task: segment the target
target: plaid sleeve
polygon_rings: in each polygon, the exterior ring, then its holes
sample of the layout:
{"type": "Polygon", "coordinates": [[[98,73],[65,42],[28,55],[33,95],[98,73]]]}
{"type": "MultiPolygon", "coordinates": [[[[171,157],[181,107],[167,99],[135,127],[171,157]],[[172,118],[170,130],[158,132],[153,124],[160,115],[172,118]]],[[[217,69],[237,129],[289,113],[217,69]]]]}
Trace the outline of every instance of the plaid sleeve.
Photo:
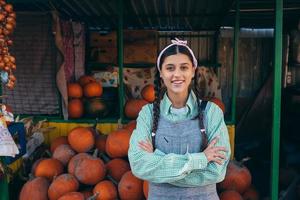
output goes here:
{"type": "MultiPolygon", "coordinates": [[[[183,155],[173,154],[166,154],[157,149],[153,153],[149,153],[140,149],[138,146],[138,142],[147,139],[151,140],[152,109],[152,105],[148,105],[143,107],[141,111],[137,120],[137,126],[132,135],[130,141],[128,156],[133,174],[138,177],[142,179],[157,183],[167,183],[172,182],[183,179],[194,170],[195,165],[195,161],[193,158],[192,154],[187,153],[183,155]]],[[[205,168],[208,162],[204,162],[203,166],[197,166],[197,168],[205,168]]]]}
{"type": "Polygon", "coordinates": [[[216,164],[218,163],[212,162],[208,163],[207,167],[200,169],[193,170],[192,172],[182,179],[171,183],[171,184],[182,187],[190,187],[201,186],[220,182],[224,179],[231,152],[230,151],[230,144],[229,140],[228,131],[224,121],[223,113],[219,107],[212,103],[207,113],[207,130],[208,140],[210,141],[217,136],[221,137],[216,144],[216,146],[225,146],[228,151],[224,154],[226,154],[226,159],[222,165],[216,164]]]}

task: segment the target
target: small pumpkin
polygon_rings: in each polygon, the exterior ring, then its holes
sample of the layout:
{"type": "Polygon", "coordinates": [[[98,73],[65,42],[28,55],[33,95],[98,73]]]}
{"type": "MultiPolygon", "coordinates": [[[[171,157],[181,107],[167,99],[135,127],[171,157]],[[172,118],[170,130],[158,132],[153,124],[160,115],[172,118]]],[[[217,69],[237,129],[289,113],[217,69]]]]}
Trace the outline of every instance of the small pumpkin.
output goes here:
{"type": "Polygon", "coordinates": [[[49,183],[49,182],[46,178],[42,177],[37,177],[32,180],[28,181],[24,184],[22,188],[19,196],[19,200],[31,200],[35,199],[42,200],[48,200],[47,192],[48,191],[49,183]]]}
{"type": "Polygon", "coordinates": [[[79,99],[73,99],[68,102],[68,114],[70,118],[80,118],[83,114],[83,104],[81,100],[79,99]]]}
{"type": "Polygon", "coordinates": [[[243,200],[242,196],[237,192],[233,190],[228,190],[223,192],[222,192],[219,197],[220,197],[220,200],[243,200]]]}
{"type": "Polygon", "coordinates": [[[130,131],[132,134],[133,131],[136,127],[136,120],[134,120],[130,121],[126,126],[125,124],[124,129],[126,129],[130,131]]]}
{"type": "Polygon", "coordinates": [[[80,77],[78,81],[81,86],[83,87],[87,84],[92,82],[96,82],[96,79],[91,76],[85,75],[84,75],[80,77]]]}
{"type": "Polygon", "coordinates": [[[111,181],[105,180],[100,182],[96,185],[95,186],[93,190],[93,194],[99,193],[97,194],[99,194],[96,199],[97,200],[113,200],[117,199],[118,196],[116,187],[115,186],[111,181]]]}
{"type": "Polygon", "coordinates": [[[68,137],[68,142],[75,151],[81,153],[86,152],[90,150],[94,147],[95,141],[94,135],[92,130],[90,128],[86,127],[76,127],[69,132],[68,137]]]}
{"type": "Polygon", "coordinates": [[[109,175],[115,180],[119,182],[124,174],[128,171],[130,171],[130,166],[128,162],[124,160],[119,158],[116,158],[111,160],[106,164],[106,168],[109,175]]]}
{"type": "Polygon", "coordinates": [[[80,182],[87,185],[94,185],[96,184],[105,178],[106,172],[105,164],[104,163],[101,159],[92,157],[93,156],[89,156],[82,159],[75,167],[75,176],[79,181],[80,182]]]}
{"type": "Polygon", "coordinates": [[[69,83],[67,86],[68,97],[71,98],[81,98],[83,94],[83,91],[81,85],[78,83],[69,83]]]}
{"type": "Polygon", "coordinates": [[[142,98],[147,101],[151,103],[154,102],[155,98],[155,92],[154,85],[150,84],[148,85],[147,85],[142,89],[141,94],[142,98]]]}
{"type": "Polygon", "coordinates": [[[85,101],[84,105],[85,113],[86,114],[91,117],[103,117],[107,115],[109,111],[107,104],[100,98],[93,98],[85,101]]]}
{"type": "Polygon", "coordinates": [[[144,105],[148,104],[148,102],[142,99],[130,99],[126,102],[125,107],[125,113],[126,117],[130,118],[131,119],[135,119],[137,118],[140,111],[144,105]]]}
{"type": "Polygon", "coordinates": [[[71,147],[71,146],[67,144],[63,144],[59,146],[55,149],[55,150],[52,156],[54,158],[58,160],[65,166],[66,166],[69,161],[76,153],[71,147]]]}
{"type": "Polygon", "coordinates": [[[143,193],[146,199],[148,198],[149,186],[149,185],[148,181],[144,180],[143,183],[143,193]]]}
{"type": "Polygon", "coordinates": [[[89,98],[96,97],[100,97],[102,95],[103,91],[102,85],[100,83],[96,82],[92,82],[87,84],[84,86],[84,96],[89,98]]]}
{"type": "Polygon", "coordinates": [[[101,152],[105,152],[106,145],[107,135],[98,135],[96,138],[95,145],[97,149],[101,152]]]}
{"type": "Polygon", "coordinates": [[[41,160],[37,165],[35,169],[34,175],[37,177],[45,177],[50,180],[54,179],[52,178],[59,175],[63,173],[63,164],[59,161],[56,159],[52,158],[48,158],[48,159],[41,160]]]}
{"type": "Polygon", "coordinates": [[[143,198],[143,181],[134,176],[131,171],[129,171],[125,173],[121,179],[118,185],[118,190],[121,200],[139,200],[143,198]]]}
{"type": "Polygon", "coordinates": [[[250,172],[246,166],[244,166],[242,162],[239,162],[235,160],[231,160],[228,165],[226,173],[225,178],[223,181],[218,184],[218,187],[223,190],[234,190],[240,193],[241,195],[251,184],[251,182],[252,178],[250,172]]]}
{"type": "Polygon", "coordinates": [[[60,197],[58,200],[84,200],[84,195],[82,193],[78,192],[72,192],[68,193],[60,197]]]}
{"type": "Polygon", "coordinates": [[[259,199],[259,194],[258,192],[252,184],[250,187],[246,189],[247,190],[243,193],[242,198],[243,196],[243,200],[259,200],[260,198],[259,199]]]}
{"type": "Polygon", "coordinates": [[[56,200],[60,197],[67,193],[77,191],[79,187],[79,184],[77,180],[73,175],[69,174],[63,174],[54,179],[50,186],[48,190],[48,196],[50,200],[56,200]]]}
{"type": "Polygon", "coordinates": [[[84,159],[87,157],[90,157],[90,155],[86,153],[80,153],[78,154],[71,158],[71,159],[68,164],[68,173],[74,175],[75,175],[75,169],[78,164],[84,159]]]}
{"type": "Polygon", "coordinates": [[[106,145],[106,153],[112,158],[119,158],[127,156],[129,147],[129,143],[131,135],[130,131],[129,131],[126,129],[119,129],[109,134],[107,138],[106,145]]]}
{"type": "Polygon", "coordinates": [[[57,147],[61,145],[62,144],[68,144],[68,141],[67,136],[58,136],[60,137],[56,137],[51,143],[50,148],[51,153],[53,153],[57,147]]]}

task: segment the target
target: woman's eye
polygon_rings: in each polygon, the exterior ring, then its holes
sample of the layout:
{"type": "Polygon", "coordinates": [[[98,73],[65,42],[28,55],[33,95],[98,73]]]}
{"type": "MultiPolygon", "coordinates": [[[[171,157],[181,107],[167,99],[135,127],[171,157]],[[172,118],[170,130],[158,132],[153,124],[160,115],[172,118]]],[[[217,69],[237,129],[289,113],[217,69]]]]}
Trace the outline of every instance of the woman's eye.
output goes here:
{"type": "Polygon", "coordinates": [[[173,67],[167,67],[166,69],[169,71],[173,70],[173,67]]]}
{"type": "Polygon", "coordinates": [[[187,70],[188,68],[188,66],[181,66],[182,71],[183,70],[187,70]]]}

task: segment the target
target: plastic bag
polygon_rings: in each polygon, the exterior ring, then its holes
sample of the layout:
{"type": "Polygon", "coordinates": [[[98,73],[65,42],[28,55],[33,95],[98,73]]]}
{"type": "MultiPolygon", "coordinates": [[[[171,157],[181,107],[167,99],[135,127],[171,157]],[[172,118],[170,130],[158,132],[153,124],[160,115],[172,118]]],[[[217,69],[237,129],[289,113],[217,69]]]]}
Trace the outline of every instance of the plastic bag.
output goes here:
{"type": "Polygon", "coordinates": [[[6,123],[6,122],[3,116],[1,117],[0,118],[0,156],[8,156],[15,157],[15,155],[19,154],[19,150],[12,137],[10,133],[7,128],[6,123]]]}

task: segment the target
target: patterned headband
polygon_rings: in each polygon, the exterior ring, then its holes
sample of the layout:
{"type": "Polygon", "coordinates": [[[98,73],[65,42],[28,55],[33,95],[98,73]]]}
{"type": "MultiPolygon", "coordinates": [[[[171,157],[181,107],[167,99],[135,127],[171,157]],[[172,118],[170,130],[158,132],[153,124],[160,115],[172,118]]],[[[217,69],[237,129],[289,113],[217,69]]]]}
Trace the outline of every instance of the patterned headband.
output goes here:
{"type": "Polygon", "coordinates": [[[180,40],[177,38],[174,39],[176,40],[171,40],[172,43],[163,49],[160,53],[157,59],[157,68],[159,71],[160,73],[160,67],[159,69],[160,64],[160,60],[163,53],[170,47],[175,45],[182,46],[186,47],[189,51],[193,58],[193,66],[196,68],[198,64],[193,52],[190,48],[191,47],[187,46],[187,41],[185,40],[180,40]]]}

